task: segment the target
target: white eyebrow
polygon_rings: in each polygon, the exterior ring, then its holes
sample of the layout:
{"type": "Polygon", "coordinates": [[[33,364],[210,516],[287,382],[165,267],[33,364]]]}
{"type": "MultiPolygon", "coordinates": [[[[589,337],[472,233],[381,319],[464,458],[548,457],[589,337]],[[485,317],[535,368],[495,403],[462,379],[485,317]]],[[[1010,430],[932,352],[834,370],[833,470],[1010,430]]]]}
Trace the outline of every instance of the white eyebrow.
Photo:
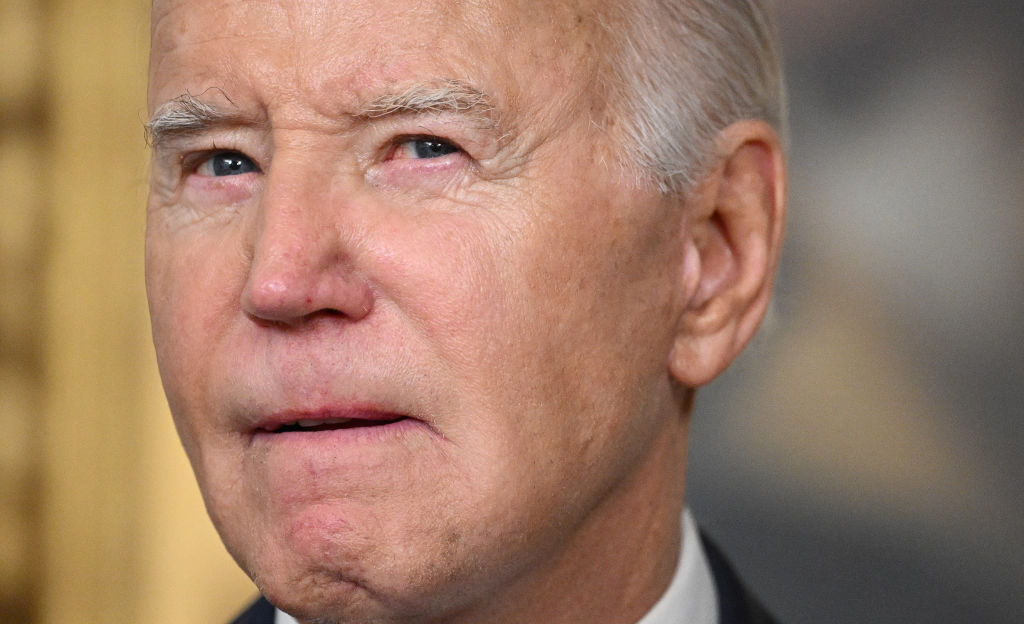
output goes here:
{"type": "Polygon", "coordinates": [[[149,145],[156,148],[176,137],[194,135],[218,126],[236,125],[250,121],[238,111],[225,111],[190,94],[185,93],[161,105],[145,125],[146,140],[149,145]]]}
{"type": "Polygon", "coordinates": [[[371,100],[360,108],[358,115],[365,118],[372,119],[393,115],[410,114],[451,113],[471,114],[490,126],[496,125],[497,120],[493,118],[494,105],[483,92],[462,82],[454,80],[446,80],[439,86],[414,85],[399,93],[382,95],[371,100]]]}
{"type": "MultiPolygon", "coordinates": [[[[439,86],[414,85],[401,92],[381,95],[360,106],[354,116],[366,119],[376,119],[396,115],[455,113],[471,115],[481,122],[484,127],[497,127],[497,121],[493,115],[494,108],[487,96],[481,91],[457,80],[446,80],[439,86]]],[[[161,105],[145,125],[146,140],[151,147],[157,148],[176,137],[195,135],[219,126],[251,124],[255,121],[238,111],[223,110],[190,94],[185,93],[161,105]]]]}

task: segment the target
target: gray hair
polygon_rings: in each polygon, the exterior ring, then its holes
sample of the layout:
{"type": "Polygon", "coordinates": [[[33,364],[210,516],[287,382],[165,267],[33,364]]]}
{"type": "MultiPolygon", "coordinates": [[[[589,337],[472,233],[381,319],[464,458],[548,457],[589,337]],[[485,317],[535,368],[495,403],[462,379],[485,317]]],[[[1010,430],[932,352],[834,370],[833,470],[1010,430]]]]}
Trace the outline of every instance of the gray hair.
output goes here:
{"type": "Polygon", "coordinates": [[[771,0],[623,0],[604,25],[618,49],[610,58],[612,109],[621,111],[619,138],[627,143],[632,172],[643,182],[653,182],[663,193],[684,193],[693,188],[715,161],[715,136],[728,125],[742,119],[761,119],[772,125],[785,141],[786,131],[786,105],[780,53],[771,0]]]}

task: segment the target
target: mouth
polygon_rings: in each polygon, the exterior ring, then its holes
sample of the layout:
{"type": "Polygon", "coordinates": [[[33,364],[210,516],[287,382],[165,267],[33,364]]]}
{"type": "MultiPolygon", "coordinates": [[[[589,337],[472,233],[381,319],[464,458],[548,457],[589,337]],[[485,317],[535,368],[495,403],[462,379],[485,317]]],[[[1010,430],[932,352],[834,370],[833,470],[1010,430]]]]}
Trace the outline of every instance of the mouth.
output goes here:
{"type": "Polygon", "coordinates": [[[269,423],[258,428],[257,432],[276,434],[280,433],[301,432],[307,433],[350,429],[383,427],[395,424],[408,419],[404,416],[391,414],[374,414],[373,417],[334,417],[330,416],[318,417],[297,417],[293,419],[280,421],[276,423],[269,423]]]}
{"type": "Polygon", "coordinates": [[[312,409],[285,410],[267,413],[255,421],[249,430],[249,443],[261,448],[290,449],[288,453],[323,452],[329,450],[335,457],[346,448],[346,453],[366,452],[371,453],[388,449],[403,448],[423,435],[444,439],[427,421],[416,416],[371,405],[337,405],[312,409]]]}

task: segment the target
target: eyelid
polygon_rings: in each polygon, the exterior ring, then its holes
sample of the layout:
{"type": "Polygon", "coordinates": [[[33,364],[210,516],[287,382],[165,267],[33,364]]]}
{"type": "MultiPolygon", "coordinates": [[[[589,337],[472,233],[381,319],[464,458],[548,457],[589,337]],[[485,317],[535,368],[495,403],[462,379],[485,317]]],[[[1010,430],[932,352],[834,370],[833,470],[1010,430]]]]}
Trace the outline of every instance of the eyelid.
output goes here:
{"type": "Polygon", "coordinates": [[[203,159],[217,152],[235,151],[246,156],[258,165],[264,160],[266,135],[259,129],[243,126],[229,126],[212,128],[194,132],[185,132],[165,137],[158,143],[153,145],[154,160],[180,167],[183,173],[188,170],[188,165],[198,165],[203,159]]]}

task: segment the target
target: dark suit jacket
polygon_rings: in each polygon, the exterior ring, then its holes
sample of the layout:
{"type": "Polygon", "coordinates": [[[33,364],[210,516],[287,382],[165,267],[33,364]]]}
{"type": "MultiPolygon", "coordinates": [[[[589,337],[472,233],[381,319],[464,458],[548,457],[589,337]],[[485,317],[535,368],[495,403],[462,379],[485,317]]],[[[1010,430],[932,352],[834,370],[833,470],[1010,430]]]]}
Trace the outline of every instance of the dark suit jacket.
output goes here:
{"type": "MultiPolygon", "coordinates": [[[[731,566],[715,545],[703,534],[701,537],[715,583],[718,600],[720,624],[778,624],[758,602],[742,585],[731,566]]],[[[274,606],[261,597],[236,619],[232,624],[273,624],[274,606]]]]}

